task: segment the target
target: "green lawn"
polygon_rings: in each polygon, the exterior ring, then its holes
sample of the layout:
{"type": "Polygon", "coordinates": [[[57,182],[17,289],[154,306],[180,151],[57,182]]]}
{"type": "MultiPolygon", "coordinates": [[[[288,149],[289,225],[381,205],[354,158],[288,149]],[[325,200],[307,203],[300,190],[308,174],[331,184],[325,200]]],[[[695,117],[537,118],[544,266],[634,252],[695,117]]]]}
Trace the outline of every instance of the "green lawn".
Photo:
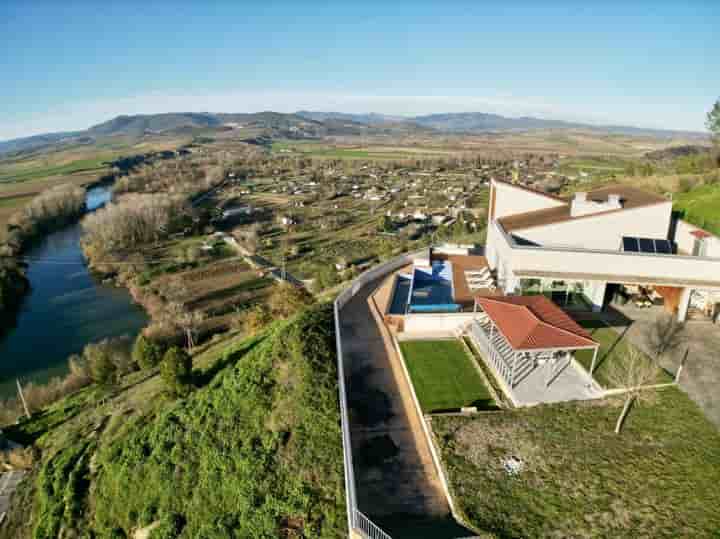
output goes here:
{"type": "Polygon", "coordinates": [[[465,406],[475,406],[479,409],[495,409],[496,407],[491,395],[463,346],[458,340],[439,340],[435,341],[405,341],[400,344],[414,387],[424,413],[437,412],[447,410],[456,410],[465,406]]]}
{"type": "MultiPolygon", "coordinates": [[[[595,368],[594,377],[604,388],[613,388],[612,384],[608,377],[608,373],[611,369],[611,364],[620,361],[624,361],[633,345],[621,334],[606,326],[600,326],[600,322],[593,321],[580,323],[600,345],[595,368]]],[[[582,350],[575,353],[575,358],[589,371],[591,366],[593,354],[593,350],[582,350]]],[[[672,381],[672,377],[664,370],[659,367],[655,383],[667,383],[672,381]]],[[[649,362],[650,359],[645,356],[649,362]]]]}
{"type": "Polygon", "coordinates": [[[623,397],[599,401],[547,405],[470,417],[446,416],[433,418],[433,425],[458,508],[473,525],[503,538],[574,537],[636,538],[717,537],[720,519],[720,434],[688,397],[676,387],[656,390],[657,399],[654,404],[637,406],[632,409],[620,435],[613,434],[614,425],[623,405],[623,397]],[[524,468],[516,477],[509,477],[502,467],[503,459],[513,455],[523,460],[524,468]]]}
{"type": "Polygon", "coordinates": [[[683,193],[675,194],[673,206],[675,210],[683,211],[685,220],[716,234],[720,234],[720,214],[717,209],[720,208],[720,186],[716,185],[704,185],[683,193]]]}

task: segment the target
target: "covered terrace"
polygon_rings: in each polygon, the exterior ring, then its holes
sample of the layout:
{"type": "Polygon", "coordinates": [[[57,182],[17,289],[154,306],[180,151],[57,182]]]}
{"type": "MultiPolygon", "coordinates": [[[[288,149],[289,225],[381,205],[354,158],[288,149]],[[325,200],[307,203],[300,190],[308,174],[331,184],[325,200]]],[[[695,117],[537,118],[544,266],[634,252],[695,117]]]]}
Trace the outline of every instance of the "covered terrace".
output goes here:
{"type": "Polygon", "coordinates": [[[514,403],[519,406],[541,403],[595,398],[601,396],[601,391],[586,371],[573,360],[575,350],[593,349],[593,368],[597,357],[599,344],[560,308],[545,296],[523,296],[475,297],[475,310],[477,314],[469,329],[471,337],[483,354],[488,364],[514,403]]]}

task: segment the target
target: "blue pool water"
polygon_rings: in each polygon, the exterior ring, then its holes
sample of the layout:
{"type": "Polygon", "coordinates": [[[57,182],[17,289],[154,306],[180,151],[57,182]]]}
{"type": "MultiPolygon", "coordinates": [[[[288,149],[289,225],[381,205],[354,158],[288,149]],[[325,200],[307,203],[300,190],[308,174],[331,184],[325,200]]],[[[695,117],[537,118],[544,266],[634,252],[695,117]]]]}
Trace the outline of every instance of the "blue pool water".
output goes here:
{"type": "Polygon", "coordinates": [[[412,275],[399,275],[398,280],[390,309],[390,314],[404,314],[408,312],[456,312],[460,307],[454,301],[453,296],[452,273],[452,266],[450,262],[444,261],[434,261],[431,267],[415,267],[412,275]]]}

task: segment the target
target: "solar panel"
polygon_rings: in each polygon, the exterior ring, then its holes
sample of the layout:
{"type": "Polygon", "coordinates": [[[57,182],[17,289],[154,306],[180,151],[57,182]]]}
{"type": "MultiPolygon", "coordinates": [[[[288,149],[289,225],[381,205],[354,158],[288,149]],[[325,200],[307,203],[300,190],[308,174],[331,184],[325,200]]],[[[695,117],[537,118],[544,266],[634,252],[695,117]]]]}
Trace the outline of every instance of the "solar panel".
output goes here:
{"type": "Polygon", "coordinates": [[[632,237],[623,237],[623,250],[631,252],[638,252],[639,250],[637,239],[632,237]]]}
{"type": "Polygon", "coordinates": [[[656,254],[674,254],[674,245],[671,241],[663,239],[644,238],[632,237],[622,237],[623,252],[636,252],[656,254]]]}
{"type": "Polygon", "coordinates": [[[671,242],[667,240],[655,240],[655,248],[657,253],[662,254],[672,254],[673,251],[671,242]]]}
{"type": "Polygon", "coordinates": [[[640,243],[640,253],[655,253],[655,242],[649,238],[637,238],[640,243]]]}

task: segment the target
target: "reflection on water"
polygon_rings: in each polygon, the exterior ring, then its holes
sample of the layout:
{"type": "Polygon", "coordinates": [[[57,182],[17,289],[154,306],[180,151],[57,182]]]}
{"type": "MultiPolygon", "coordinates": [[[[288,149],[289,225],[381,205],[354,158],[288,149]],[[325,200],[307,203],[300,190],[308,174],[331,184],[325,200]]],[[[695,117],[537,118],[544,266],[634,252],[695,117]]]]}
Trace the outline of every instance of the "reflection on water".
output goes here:
{"type": "MultiPolygon", "coordinates": [[[[0,340],[0,397],[6,397],[14,391],[14,381],[17,376],[23,381],[45,381],[51,376],[65,373],[67,356],[82,350],[85,344],[108,337],[126,334],[135,335],[148,321],[143,309],[133,303],[126,290],[101,283],[88,273],[79,244],[81,229],[79,223],[52,234],[26,253],[29,263],[27,275],[32,287],[25,299],[18,314],[16,327],[9,330],[0,340]]],[[[109,196],[108,189],[101,187],[88,190],[87,201],[88,209],[94,209],[105,203],[109,196]]]]}

